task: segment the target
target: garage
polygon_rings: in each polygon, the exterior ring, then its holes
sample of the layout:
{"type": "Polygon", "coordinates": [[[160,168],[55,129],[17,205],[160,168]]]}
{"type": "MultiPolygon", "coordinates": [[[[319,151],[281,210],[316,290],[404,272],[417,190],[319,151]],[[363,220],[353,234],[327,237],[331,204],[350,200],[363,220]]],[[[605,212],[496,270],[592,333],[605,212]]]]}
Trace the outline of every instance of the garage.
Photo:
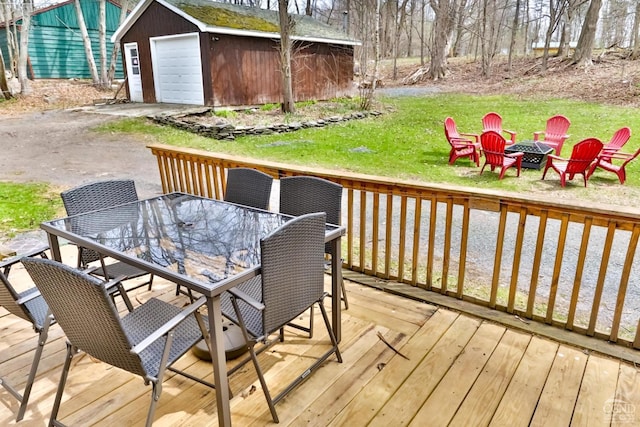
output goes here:
{"type": "Polygon", "coordinates": [[[157,102],[199,105],[204,105],[204,98],[199,33],[192,33],[162,37],[150,38],[152,63],[153,64],[154,82],[157,102]]]}

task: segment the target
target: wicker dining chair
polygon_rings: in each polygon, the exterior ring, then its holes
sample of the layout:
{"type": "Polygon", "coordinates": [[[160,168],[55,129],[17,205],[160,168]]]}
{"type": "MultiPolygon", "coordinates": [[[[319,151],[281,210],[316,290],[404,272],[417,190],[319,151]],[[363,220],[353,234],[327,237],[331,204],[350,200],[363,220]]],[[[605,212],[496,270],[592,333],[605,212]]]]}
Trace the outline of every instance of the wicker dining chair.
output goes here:
{"type": "Polygon", "coordinates": [[[241,327],[251,355],[229,371],[230,375],[247,361],[252,360],[260,382],[274,422],[278,422],[278,417],[274,405],[304,380],[334,353],[341,364],[342,358],[322,300],[328,295],[324,290],[324,243],[326,223],[326,216],[323,212],[300,216],[289,221],[261,240],[261,275],[234,288],[224,294],[221,302],[223,314],[241,327]],[[315,304],[318,304],[331,342],[331,348],[317,359],[310,367],[306,369],[279,394],[272,399],[258,361],[255,346],[258,342],[267,343],[270,335],[274,334],[315,304]]]}
{"type": "MultiPolygon", "coordinates": [[[[108,208],[122,204],[137,201],[138,197],[134,181],[127,179],[91,182],[65,191],[60,194],[68,216],[72,216],[96,210],[108,208]]],[[[137,267],[118,261],[108,264],[104,262],[104,257],[96,251],[78,246],[78,268],[87,269],[90,263],[100,260],[100,266],[92,270],[91,274],[99,276],[109,280],[119,276],[124,276],[126,280],[149,275],[149,280],[127,289],[129,291],[146,285],[151,290],[153,279],[153,275],[137,267]]]]}
{"type": "MultiPolygon", "coordinates": [[[[20,257],[13,257],[0,262],[0,306],[4,307],[8,312],[31,323],[38,336],[38,342],[32,362],[31,367],[23,393],[21,394],[4,379],[0,377],[0,384],[14,397],[20,402],[16,422],[22,420],[24,416],[43,350],[45,344],[47,340],[49,327],[55,322],[48,312],[48,306],[35,286],[18,293],[9,281],[8,276],[12,266],[19,262],[20,257]]],[[[42,246],[22,255],[26,257],[46,257],[47,246],[42,246]]]]}
{"type": "Polygon", "coordinates": [[[248,168],[232,168],[228,170],[227,177],[226,188],[224,198],[225,201],[265,210],[268,210],[273,178],[266,174],[257,170],[248,168]]]}
{"type": "Polygon", "coordinates": [[[179,373],[210,387],[214,385],[173,368],[172,364],[201,339],[209,339],[204,320],[197,310],[207,302],[204,296],[183,309],[155,298],[149,300],[121,318],[107,290],[108,284],[101,282],[98,278],[55,261],[43,259],[24,259],[23,263],[48,305],[55,318],[67,337],[67,353],[52,410],[49,425],[60,425],[57,417],[73,357],[80,350],[103,362],[140,376],[152,386],[151,403],[148,412],[146,426],[152,425],[155,410],[162,390],[161,386],[166,369],[179,373]]]}
{"type": "MultiPolygon", "coordinates": [[[[297,216],[317,212],[325,212],[327,223],[341,225],[342,200],[343,186],[321,178],[305,176],[295,176],[280,179],[280,197],[279,212],[290,215],[297,216]]],[[[313,334],[313,305],[310,316],[310,324],[308,328],[295,324],[289,325],[309,333],[310,339],[313,334]]],[[[341,281],[342,299],[347,310],[349,306],[344,281],[341,281]]],[[[325,243],[325,254],[332,255],[331,243],[325,243]]]]}

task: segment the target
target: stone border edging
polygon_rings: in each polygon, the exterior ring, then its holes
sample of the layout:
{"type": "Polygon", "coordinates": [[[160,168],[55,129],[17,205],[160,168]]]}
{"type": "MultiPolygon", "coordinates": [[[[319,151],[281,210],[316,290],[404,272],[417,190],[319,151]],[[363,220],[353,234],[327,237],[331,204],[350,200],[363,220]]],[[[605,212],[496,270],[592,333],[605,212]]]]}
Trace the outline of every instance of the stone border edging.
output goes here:
{"type": "MultiPolygon", "coordinates": [[[[212,125],[201,124],[184,118],[188,116],[187,114],[169,115],[158,115],[150,117],[155,122],[212,138],[220,140],[234,140],[238,137],[250,135],[262,135],[291,132],[306,128],[323,127],[332,124],[353,120],[362,119],[372,116],[377,117],[383,113],[376,111],[360,111],[340,116],[332,116],[325,119],[312,120],[303,122],[281,123],[265,126],[266,125],[252,126],[234,126],[230,124],[212,125]]],[[[201,115],[210,112],[210,108],[206,111],[199,111],[194,115],[201,115]]]]}

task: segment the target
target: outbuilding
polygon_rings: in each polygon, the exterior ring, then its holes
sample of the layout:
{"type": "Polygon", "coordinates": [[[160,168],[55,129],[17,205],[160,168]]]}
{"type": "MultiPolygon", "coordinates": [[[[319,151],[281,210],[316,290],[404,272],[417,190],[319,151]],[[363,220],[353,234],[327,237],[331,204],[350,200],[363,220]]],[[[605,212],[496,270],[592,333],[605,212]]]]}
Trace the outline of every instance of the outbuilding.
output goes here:
{"type": "MultiPolygon", "coordinates": [[[[76,11],[73,0],[69,0],[35,10],[32,14],[29,34],[28,57],[28,70],[30,78],[43,79],[73,78],[84,79],[90,79],[91,75],[80,30],[76,11]]],[[[94,56],[99,55],[99,3],[94,0],[80,0],[80,5],[92,46],[94,56]]],[[[107,44],[106,49],[109,57],[113,45],[109,40],[119,26],[120,22],[121,8],[120,4],[107,0],[105,10],[105,16],[107,44]]],[[[11,69],[9,62],[10,56],[7,48],[8,44],[6,26],[15,24],[5,22],[0,24],[0,44],[5,62],[5,69],[11,69]]],[[[119,58],[116,64],[116,78],[123,78],[122,62],[119,58]]],[[[15,22],[18,30],[22,24],[22,19],[18,18],[15,22]]]]}
{"type": "MultiPolygon", "coordinates": [[[[280,65],[278,12],[204,0],[142,0],[115,33],[111,41],[121,43],[125,66],[129,99],[133,102],[160,103],[175,103],[214,106],[258,105],[282,102],[282,87],[280,65]]],[[[293,15],[294,23],[292,34],[292,78],[295,101],[331,99],[353,93],[354,46],[358,45],[357,41],[349,38],[342,32],[307,16],[293,15]]]]}

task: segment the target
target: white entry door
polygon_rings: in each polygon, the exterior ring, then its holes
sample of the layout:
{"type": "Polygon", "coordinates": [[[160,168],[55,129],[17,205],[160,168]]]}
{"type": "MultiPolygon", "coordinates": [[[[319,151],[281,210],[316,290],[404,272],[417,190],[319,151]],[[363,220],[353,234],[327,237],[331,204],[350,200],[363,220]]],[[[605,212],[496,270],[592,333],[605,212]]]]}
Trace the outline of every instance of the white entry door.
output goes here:
{"type": "Polygon", "coordinates": [[[204,98],[199,36],[197,33],[179,35],[154,38],[150,39],[154,76],[154,82],[157,102],[200,105],[204,105],[204,98]]]}
{"type": "Polygon", "coordinates": [[[134,42],[124,44],[128,86],[131,102],[143,102],[143,97],[141,77],[140,70],[138,44],[134,42]]]}

